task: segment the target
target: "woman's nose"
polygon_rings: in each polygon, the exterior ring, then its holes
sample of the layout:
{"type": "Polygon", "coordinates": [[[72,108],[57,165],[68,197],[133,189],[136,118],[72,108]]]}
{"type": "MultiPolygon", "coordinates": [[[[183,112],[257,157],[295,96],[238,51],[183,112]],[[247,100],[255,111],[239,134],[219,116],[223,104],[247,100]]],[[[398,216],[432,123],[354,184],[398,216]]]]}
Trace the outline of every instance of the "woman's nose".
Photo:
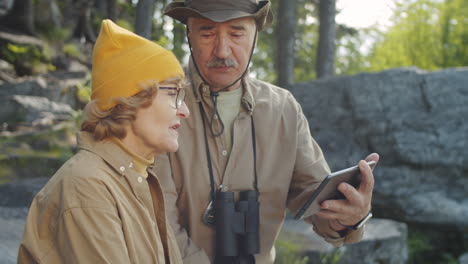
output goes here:
{"type": "Polygon", "coordinates": [[[181,118],[188,118],[190,114],[190,112],[185,102],[183,102],[181,106],[177,109],[177,111],[176,115],[181,118]]]}

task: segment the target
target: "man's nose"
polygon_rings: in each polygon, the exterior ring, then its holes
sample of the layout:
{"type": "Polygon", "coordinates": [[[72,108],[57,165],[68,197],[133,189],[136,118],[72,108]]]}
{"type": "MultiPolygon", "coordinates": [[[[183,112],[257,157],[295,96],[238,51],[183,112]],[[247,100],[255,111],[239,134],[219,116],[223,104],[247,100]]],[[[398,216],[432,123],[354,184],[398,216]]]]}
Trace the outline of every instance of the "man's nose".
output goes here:
{"type": "Polygon", "coordinates": [[[190,112],[185,102],[183,102],[181,106],[177,109],[176,115],[181,118],[188,118],[190,116],[190,112]]]}
{"type": "Polygon", "coordinates": [[[224,59],[224,58],[228,58],[231,54],[231,49],[229,40],[224,36],[219,36],[216,41],[214,52],[214,54],[216,57],[224,59]]]}

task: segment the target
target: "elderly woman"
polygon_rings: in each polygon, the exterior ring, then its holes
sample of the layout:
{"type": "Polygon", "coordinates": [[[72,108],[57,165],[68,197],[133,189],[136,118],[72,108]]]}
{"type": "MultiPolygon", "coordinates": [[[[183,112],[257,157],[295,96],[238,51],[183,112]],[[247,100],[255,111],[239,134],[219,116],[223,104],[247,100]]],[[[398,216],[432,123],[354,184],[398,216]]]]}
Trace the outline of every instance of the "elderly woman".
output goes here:
{"type": "Polygon", "coordinates": [[[173,234],[165,215],[163,194],[157,177],[150,168],[157,154],[177,151],[180,120],[189,116],[189,112],[184,102],[183,70],[173,54],[154,43],[138,36],[116,25],[109,20],[104,20],[94,50],[92,76],[92,101],[85,107],[85,118],[78,136],[79,151],[60,168],[33,200],[27,219],[23,238],[19,248],[18,263],[181,263],[181,257],[173,234]]]}

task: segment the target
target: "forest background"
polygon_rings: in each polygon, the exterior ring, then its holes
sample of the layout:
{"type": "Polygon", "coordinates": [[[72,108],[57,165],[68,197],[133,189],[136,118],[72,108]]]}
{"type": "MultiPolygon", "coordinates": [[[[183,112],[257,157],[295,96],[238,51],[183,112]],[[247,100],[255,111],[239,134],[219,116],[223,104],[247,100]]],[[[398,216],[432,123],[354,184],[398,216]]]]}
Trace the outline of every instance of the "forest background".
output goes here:
{"type": "MultiPolygon", "coordinates": [[[[273,26],[259,34],[259,40],[252,62],[251,73],[260,79],[287,87],[292,83],[313,80],[324,76],[356,74],[362,72],[374,72],[397,67],[415,66],[427,70],[434,70],[468,65],[468,0],[395,0],[389,26],[385,28],[376,25],[359,29],[335,23],[335,16],[341,11],[336,9],[336,0],[323,1],[315,0],[278,0],[271,3],[277,20],[273,26]]],[[[189,54],[184,25],[175,22],[170,18],[162,15],[162,10],[169,0],[63,0],[59,1],[29,0],[4,0],[5,5],[10,5],[9,15],[1,17],[0,25],[11,30],[17,30],[40,37],[49,43],[49,57],[61,50],[69,55],[85,59],[79,52],[79,48],[67,43],[68,40],[75,39],[91,43],[95,40],[102,18],[111,18],[118,24],[158,43],[172,50],[182,62],[186,63],[189,54]]],[[[8,50],[2,50],[2,56],[10,61],[19,60],[20,54],[25,50],[10,44],[8,50]]],[[[47,62],[47,59],[41,58],[38,62],[47,62]]],[[[32,69],[35,73],[41,70],[32,69]]]]}
{"type": "MultiPolygon", "coordinates": [[[[394,0],[393,11],[389,25],[384,28],[375,25],[364,28],[355,28],[335,22],[340,11],[337,7],[340,0],[272,0],[272,6],[276,19],[272,27],[259,34],[259,40],[253,57],[250,73],[258,78],[291,89],[294,83],[308,81],[335,76],[350,75],[366,72],[377,72],[392,68],[413,66],[430,71],[453,67],[468,66],[468,0],[394,0]]],[[[187,63],[189,55],[184,26],[163,15],[162,10],[171,0],[2,0],[0,4],[0,31],[39,39],[29,44],[11,43],[0,45],[0,58],[14,66],[14,72],[11,76],[0,71],[0,79],[7,82],[13,77],[35,76],[68,69],[71,61],[76,61],[90,69],[92,49],[102,19],[109,18],[121,26],[152,40],[173,51],[183,63],[187,63]]],[[[409,233],[410,258],[409,263],[457,263],[456,257],[447,252],[440,254],[435,258],[428,258],[434,250],[421,234],[409,233]]],[[[89,98],[89,73],[78,91],[86,103],[89,98]]],[[[303,261],[287,254],[290,259],[283,263],[299,263],[303,261]]],[[[295,251],[288,245],[282,245],[285,249],[295,251]]],[[[0,177],[0,183],[5,183],[5,178],[0,177]]]]}

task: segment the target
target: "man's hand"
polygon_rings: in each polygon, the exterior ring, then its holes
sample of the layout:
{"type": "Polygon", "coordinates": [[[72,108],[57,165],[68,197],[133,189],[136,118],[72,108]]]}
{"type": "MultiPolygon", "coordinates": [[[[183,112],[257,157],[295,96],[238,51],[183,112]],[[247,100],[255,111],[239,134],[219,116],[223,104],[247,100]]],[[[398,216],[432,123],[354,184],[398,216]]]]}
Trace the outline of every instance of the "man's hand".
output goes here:
{"type": "Polygon", "coordinates": [[[318,217],[330,220],[330,227],[336,231],[341,231],[347,228],[344,226],[354,226],[368,214],[371,209],[372,194],[374,185],[374,177],[371,169],[367,162],[372,161],[379,162],[379,155],[376,153],[371,153],[366,159],[359,162],[359,166],[361,173],[361,183],[357,189],[347,183],[342,183],[338,185],[338,189],[346,198],[346,200],[327,200],[321,203],[321,210],[317,215],[318,217]]]}

